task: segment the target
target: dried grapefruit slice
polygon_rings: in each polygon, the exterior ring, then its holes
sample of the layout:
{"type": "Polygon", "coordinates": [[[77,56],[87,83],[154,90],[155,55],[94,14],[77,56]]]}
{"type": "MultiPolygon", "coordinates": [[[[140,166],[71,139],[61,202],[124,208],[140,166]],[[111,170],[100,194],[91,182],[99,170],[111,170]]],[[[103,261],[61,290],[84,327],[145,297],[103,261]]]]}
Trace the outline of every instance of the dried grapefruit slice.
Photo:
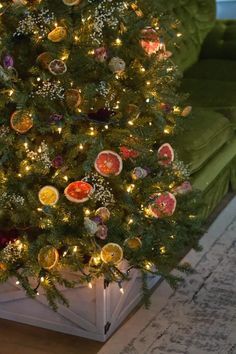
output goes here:
{"type": "Polygon", "coordinates": [[[168,217],[173,215],[175,211],[177,202],[175,197],[172,193],[166,192],[156,197],[153,201],[149,206],[149,210],[151,215],[156,218],[168,217]]]}
{"type": "Polygon", "coordinates": [[[98,173],[105,177],[114,176],[118,176],[121,172],[123,168],[123,163],[121,157],[116,153],[112,151],[108,150],[107,151],[103,151],[99,153],[95,161],[95,162],[94,166],[98,173]]]}
{"type": "Polygon", "coordinates": [[[171,164],[174,160],[175,154],[174,156],[174,151],[170,144],[166,143],[159,148],[158,152],[158,156],[159,164],[165,166],[167,166],[171,164]]]}
{"type": "Polygon", "coordinates": [[[64,192],[67,199],[72,202],[78,203],[82,203],[88,200],[93,192],[95,190],[94,189],[89,183],[82,181],[77,181],[70,183],[66,188],[64,192]]]}
{"type": "Polygon", "coordinates": [[[141,46],[148,55],[150,55],[155,54],[158,50],[159,52],[160,46],[161,44],[160,39],[155,29],[154,29],[150,27],[146,27],[141,31],[141,35],[142,39],[140,41],[141,46]]]}

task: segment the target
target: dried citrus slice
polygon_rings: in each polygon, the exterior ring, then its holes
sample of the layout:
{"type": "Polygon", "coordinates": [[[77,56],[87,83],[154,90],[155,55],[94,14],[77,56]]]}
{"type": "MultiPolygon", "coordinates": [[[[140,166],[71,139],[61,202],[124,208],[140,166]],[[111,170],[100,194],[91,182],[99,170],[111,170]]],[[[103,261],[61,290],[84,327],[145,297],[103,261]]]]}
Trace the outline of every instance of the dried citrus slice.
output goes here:
{"type": "Polygon", "coordinates": [[[80,2],[80,0],[62,0],[65,5],[70,6],[78,5],[80,2]]]}
{"type": "Polygon", "coordinates": [[[161,146],[158,151],[158,156],[159,164],[165,166],[167,166],[171,164],[174,160],[174,151],[170,144],[166,143],[161,146]]]}
{"type": "Polygon", "coordinates": [[[17,110],[19,111],[16,111],[11,115],[10,122],[12,129],[13,129],[17,132],[23,134],[27,132],[32,128],[33,124],[33,119],[30,114],[21,110],[17,110]]]}
{"type": "Polygon", "coordinates": [[[38,196],[40,201],[43,205],[52,206],[56,204],[58,202],[59,198],[59,193],[57,189],[55,187],[51,186],[47,185],[49,186],[44,186],[39,192],[38,196]]]}
{"type": "Polygon", "coordinates": [[[93,192],[95,190],[94,189],[89,183],[82,181],[75,181],[77,182],[73,182],[67,186],[64,192],[67,199],[71,201],[72,202],[78,203],[82,203],[88,200],[93,192]]]}
{"type": "Polygon", "coordinates": [[[142,242],[140,238],[138,237],[134,237],[130,238],[126,240],[125,241],[125,245],[127,245],[130,249],[135,250],[137,250],[141,248],[142,246],[142,242]]]}
{"type": "Polygon", "coordinates": [[[100,218],[101,218],[102,222],[107,222],[110,218],[111,214],[109,210],[105,207],[99,207],[101,208],[97,209],[95,214],[100,218]]]}
{"type": "Polygon", "coordinates": [[[0,274],[2,271],[2,273],[6,271],[7,269],[7,265],[4,263],[0,262],[0,274]]]}
{"type": "Polygon", "coordinates": [[[13,3],[18,6],[22,5],[26,5],[27,4],[27,0],[13,0],[13,3]]]}
{"type": "Polygon", "coordinates": [[[151,215],[156,218],[168,217],[173,215],[175,211],[177,202],[175,196],[171,193],[167,192],[155,197],[154,198],[153,202],[149,205],[149,210],[151,215]]]}
{"type": "Polygon", "coordinates": [[[106,150],[108,151],[103,151],[99,153],[96,159],[94,166],[98,173],[105,177],[114,176],[116,176],[120,174],[123,168],[123,163],[121,157],[116,153],[112,151],[106,150]]]}
{"type": "Polygon", "coordinates": [[[182,118],[183,117],[187,117],[192,111],[192,106],[186,106],[181,113],[182,118]]]}
{"type": "Polygon", "coordinates": [[[123,257],[123,252],[122,247],[115,243],[108,243],[102,248],[101,253],[101,258],[104,263],[112,263],[116,264],[122,261],[123,257]]]}
{"type": "Polygon", "coordinates": [[[141,38],[140,43],[145,52],[149,55],[155,54],[160,48],[160,39],[155,29],[154,29],[150,27],[146,27],[141,31],[141,35],[142,39],[141,38]]]}
{"type": "Polygon", "coordinates": [[[174,194],[181,195],[187,194],[188,193],[192,191],[193,189],[193,188],[190,182],[189,181],[185,181],[180,185],[178,186],[173,190],[174,194]]]}
{"type": "Polygon", "coordinates": [[[67,67],[63,60],[57,59],[55,59],[50,62],[48,66],[49,71],[54,75],[62,75],[67,71],[67,67]]]}
{"type": "Polygon", "coordinates": [[[53,42],[59,42],[63,40],[67,35],[67,31],[65,27],[57,26],[59,27],[57,27],[48,34],[48,39],[53,42]]]}
{"type": "Polygon", "coordinates": [[[79,91],[80,90],[74,89],[68,89],[65,93],[65,100],[68,107],[69,108],[77,108],[81,103],[81,95],[79,91]]]}
{"type": "Polygon", "coordinates": [[[50,63],[53,59],[52,55],[50,55],[52,54],[48,52],[44,52],[39,55],[38,56],[36,60],[37,63],[44,69],[48,69],[48,67],[50,63]]]}
{"type": "Polygon", "coordinates": [[[41,267],[47,270],[49,270],[55,267],[58,263],[59,258],[59,254],[56,248],[52,246],[48,245],[40,249],[40,250],[38,254],[38,262],[41,267]]]}

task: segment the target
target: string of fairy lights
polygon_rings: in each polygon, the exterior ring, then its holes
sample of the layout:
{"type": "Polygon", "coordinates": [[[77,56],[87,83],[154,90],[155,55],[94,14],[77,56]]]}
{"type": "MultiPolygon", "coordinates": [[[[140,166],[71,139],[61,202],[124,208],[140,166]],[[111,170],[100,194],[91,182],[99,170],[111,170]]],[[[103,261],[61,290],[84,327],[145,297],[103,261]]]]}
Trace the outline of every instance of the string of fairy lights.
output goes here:
{"type": "MultiPolygon", "coordinates": [[[[32,30],[32,37],[37,45],[46,37],[53,42],[57,43],[67,36],[67,29],[63,23],[63,19],[55,19],[55,15],[43,9],[36,19],[36,21],[45,21],[46,25],[51,27],[49,34],[42,25],[39,31],[34,28],[30,11],[21,22],[14,35],[17,36],[24,32],[28,34],[32,30]]],[[[35,149],[31,149],[31,143],[29,139],[25,138],[22,142],[26,157],[22,161],[19,169],[16,173],[16,177],[21,179],[32,173],[34,161],[40,161],[44,164],[45,168],[50,168],[51,164],[51,157],[46,142],[42,141],[40,145],[35,149]]],[[[62,87],[62,81],[55,76],[55,80],[53,82],[43,80],[41,76],[38,76],[32,80],[33,93],[32,97],[40,96],[43,97],[49,97],[49,92],[51,101],[55,99],[66,99],[67,92],[62,87]]],[[[160,99],[158,93],[155,88],[155,82],[148,75],[148,71],[140,62],[136,69],[140,75],[144,77],[145,85],[144,91],[145,100],[145,104],[151,104],[153,98],[160,99]]],[[[50,62],[49,67],[50,72],[55,75],[55,70],[61,70],[65,74],[67,70],[67,61],[70,56],[70,51],[66,48],[64,48],[60,57],[50,62]]],[[[116,80],[122,79],[125,69],[126,63],[120,58],[112,58],[108,64],[116,80]]],[[[142,45],[148,55],[159,52],[160,59],[170,59],[171,53],[166,50],[164,42],[158,43],[158,50],[154,47],[148,47],[144,39],[142,45]]],[[[92,139],[100,133],[110,129],[109,124],[104,124],[100,128],[96,123],[90,122],[86,134],[92,139]]],[[[143,12],[136,3],[119,2],[121,12],[131,8],[134,12],[140,18],[144,16],[143,12]]],[[[52,175],[52,180],[60,179],[63,183],[68,183],[70,176],[69,171],[58,170],[52,175]]],[[[175,105],[172,109],[172,115],[185,117],[189,115],[191,111],[191,107],[182,108],[175,105]]],[[[152,27],[144,30],[143,35],[156,36],[160,28],[158,20],[152,22],[152,27]]],[[[112,266],[110,270],[116,279],[121,294],[124,294],[120,272],[116,267],[112,266]]],[[[43,216],[39,222],[39,228],[44,229],[53,227],[52,220],[48,217],[43,216]]],[[[40,284],[44,284],[45,288],[50,281],[46,274],[42,275],[40,273],[38,283],[34,290],[38,296],[40,284]]],[[[136,128],[138,113],[127,120],[127,125],[131,131],[129,137],[133,139],[132,129],[136,128]]],[[[117,37],[111,45],[115,47],[122,47],[124,44],[122,38],[122,32],[127,30],[123,27],[119,32],[117,37]]],[[[69,84],[73,93],[77,95],[77,99],[80,103],[83,93],[83,88],[78,88],[74,89],[74,82],[72,79],[69,84]]],[[[14,246],[20,252],[26,252],[28,247],[27,242],[16,240],[14,246]]],[[[97,266],[102,264],[101,254],[97,252],[91,257],[90,264],[97,266]]],[[[89,288],[93,288],[93,280],[89,271],[80,270],[85,277],[89,288]]],[[[128,194],[132,194],[136,189],[135,178],[131,183],[127,183],[124,188],[128,194]]],[[[13,83],[12,87],[4,91],[14,103],[15,94],[17,89],[13,83]]],[[[52,128],[63,140],[63,126],[54,124],[52,128]]],[[[171,135],[174,131],[174,125],[166,125],[163,129],[164,135],[171,135]]],[[[154,264],[146,259],[143,264],[143,268],[148,271],[152,272],[154,264]]],[[[16,6],[31,6],[27,0],[12,0],[16,6]]],[[[117,112],[120,110],[121,101],[114,98],[113,107],[108,107],[117,112]]],[[[80,46],[80,33],[73,33],[73,45],[80,46]]],[[[90,23],[94,26],[93,20],[89,12],[86,17],[82,18],[82,23],[86,24],[90,23]]],[[[0,3],[0,16],[3,16],[10,4],[0,3]]],[[[64,212],[60,211],[63,214],[61,218],[65,224],[70,223],[70,215],[64,212]]],[[[85,153],[87,143],[79,142],[78,148],[81,153],[85,153]]],[[[85,218],[89,218],[93,211],[84,206],[83,211],[85,218]]],[[[150,218],[150,210],[141,205],[140,208],[146,217],[150,218]]],[[[33,120],[34,114],[34,109],[27,111],[28,121],[33,120]]],[[[87,54],[91,57],[98,55],[95,49],[88,49],[87,54]]],[[[98,40],[102,42],[102,30],[95,39],[95,35],[91,36],[92,41],[98,40]]],[[[107,52],[102,46],[99,53],[100,58],[106,57],[107,52]]],[[[127,226],[134,224],[134,219],[132,215],[127,218],[127,226]]],[[[37,211],[40,215],[44,215],[44,210],[42,206],[38,206],[37,211]]],[[[174,63],[167,68],[167,73],[171,73],[175,68],[174,63]]],[[[74,111],[79,114],[83,111],[79,103],[74,111]]],[[[74,245],[72,249],[72,254],[77,254],[78,250],[78,246],[74,245]]],[[[165,254],[166,250],[165,246],[160,246],[160,254],[165,254]]],[[[40,4],[43,0],[36,0],[32,3],[34,7],[40,4]]],[[[133,267],[129,267],[125,272],[125,276],[128,276],[133,267]]],[[[102,0],[98,7],[98,16],[99,10],[107,0],[102,0]]],[[[176,187],[174,183],[169,185],[170,193],[176,187]]],[[[109,90],[102,86],[103,91],[105,95],[109,94],[109,90]]],[[[66,257],[70,249],[66,249],[61,257],[66,257]]],[[[182,34],[177,31],[176,38],[181,38],[182,34]]],[[[148,124],[150,127],[154,124],[151,118],[148,124]]],[[[52,209],[57,209],[58,205],[52,205],[52,209]]],[[[16,285],[20,285],[20,281],[16,280],[16,285]]],[[[123,88],[123,93],[126,94],[126,88],[123,88]]],[[[171,235],[170,238],[174,239],[176,235],[171,235]]],[[[189,218],[194,218],[194,215],[190,215],[189,218]]],[[[89,107],[92,112],[94,107],[89,107]]],[[[7,177],[3,182],[7,183],[7,177]]],[[[112,16],[114,9],[111,9],[112,16]]],[[[139,170],[139,173],[146,173],[139,170]]],[[[109,21],[109,14],[107,14],[107,17],[109,21]]],[[[155,40],[153,45],[156,45],[155,40]]]]}

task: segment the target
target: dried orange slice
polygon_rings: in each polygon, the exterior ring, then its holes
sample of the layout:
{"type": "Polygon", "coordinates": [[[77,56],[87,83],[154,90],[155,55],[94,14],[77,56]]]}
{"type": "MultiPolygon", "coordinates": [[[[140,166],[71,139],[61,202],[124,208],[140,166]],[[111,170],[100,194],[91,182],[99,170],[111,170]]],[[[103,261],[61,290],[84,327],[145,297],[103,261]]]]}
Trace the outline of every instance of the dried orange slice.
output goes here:
{"type": "Polygon", "coordinates": [[[104,263],[111,263],[116,264],[122,261],[123,257],[123,252],[122,247],[115,243],[108,243],[102,248],[101,253],[101,258],[104,263]]]}
{"type": "Polygon", "coordinates": [[[70,6],[78,5],[80,2],[80,0],[62,0],[65,5],[70,6]]]}
{"type": "Polygon", "coordinates": [[[59,193],[57,189],[55,187],[51,186],[44,186],[39,192],[38,196],[40,201],[43,205],[52,206],[56,204],[58,202],[59,198],[59,193]]]}
{"type": "Polygon", "coordinates": [[[41,267],[47,270],[49,270],[55,267],[58,263],[59,258],[59,254],[56,248],[52,246],[48,245],[40,249],[40,250],[38,254],[38,262],[41,267]]]}
{"type": "Polygon", "coordinates": [[[65,100],[68,107],[69,108],[76,108],[81,104],[82,98],[81,100],[81,95],[79,91],[80,90],[74,89],[68,89],[65,93],[65,100]]]}
{"type": "Polygon", "coordinates": [[[125,245],[127,245],[130,249],[135,250],[137,250],[141,248],[142,246],[142,242],[140,238],[138,237],[134,237],[130,238],[126,240],[125,241],[125,245]]]}
{"type": "Polygon", "coordinates": [[[67,67],[65,63],[61,60],[59,59],[55,59],[50,62],[48,66],[49,71],[54,75],[62,75],[67,71],[67,67]]]}
{"type": "Polygon", "coordinates": [[[2,271],[2,273],[6,271],[7,269],[7,268],[6,264],[1,262],[0,265],[0,274],[2,271]]]}
{"type": "Polygon", "coordinates": [[[59,27],[57,27],[48,34],[48,39],[53,42],[59,42],[63,40],[67,35],[67,31],[65,27],[57,26],[59,27]]]}
{"type": "Polygon", "coordinates": [[[53,59],[52,55],[50,55],[52,54],[48,52],[44,52],[42,53],[37,57],[36,62],[44,69],[48,69],[48,67],[50,63],[53,59]]]}
{"type": "Polygon", "coordinates": [[[24,111],[20,110],[16,111],[11,115],[10,122],[12,129],[21,134],[23,134],[27,132],[32,128],[33,124],[33,119],[30,114],[24,111]]]}

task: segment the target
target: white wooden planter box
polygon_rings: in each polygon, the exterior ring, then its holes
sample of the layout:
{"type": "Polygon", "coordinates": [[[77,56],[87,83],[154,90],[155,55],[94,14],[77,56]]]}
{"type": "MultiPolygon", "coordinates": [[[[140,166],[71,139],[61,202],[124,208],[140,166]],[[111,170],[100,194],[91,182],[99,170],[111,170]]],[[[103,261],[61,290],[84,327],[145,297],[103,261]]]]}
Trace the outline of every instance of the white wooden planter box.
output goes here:
{"type": "MultiPolygon", "coordinates": [[[[0,286],[0,318],[11,320],[56,331],[100,341],[106,341],[111,335],[141,300],[142,292],[142,279],[139,271],[135,270],[131,270],[130,275],[131,280],[122,283],[124,294],[121,293],[117,284],[110,284],[107,288],[102,278],[93,283],[92,290],[87,286],[81,286],[71,289],[63,289],[63,293],[70,302],[70,307],[59,306],[58,312],[55,312],[49,308],[46,298],[42,295],[37,296],[36,300],[29,299],[23,290],[17,286],[14,279],[0,286]]],[[[158,282],[159,278],[154,276],[150,276],[148,282],[149,289],[158,282]]],[[[75,273],[70,273],[70,278],[76,279],[77,274],[75,273]]]]}

